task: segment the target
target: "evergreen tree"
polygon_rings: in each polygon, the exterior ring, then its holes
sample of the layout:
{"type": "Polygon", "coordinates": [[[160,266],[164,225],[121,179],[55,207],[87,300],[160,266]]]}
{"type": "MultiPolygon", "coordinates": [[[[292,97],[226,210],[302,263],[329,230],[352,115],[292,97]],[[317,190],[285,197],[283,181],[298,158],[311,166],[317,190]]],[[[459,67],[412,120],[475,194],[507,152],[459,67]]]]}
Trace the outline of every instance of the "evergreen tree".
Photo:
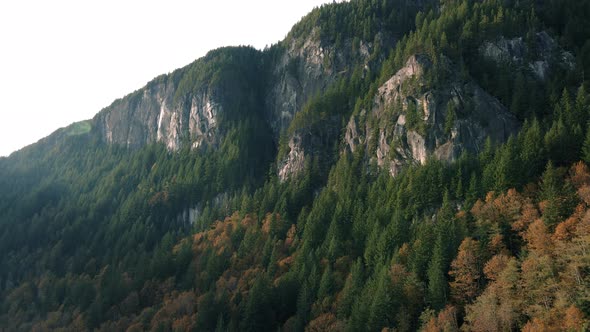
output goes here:
{"type": "Polygon", "coordinates": [[[325,270],[321,277],[317,296],[318,300],[322,300],[323,299],[331,294],[334,287],[334,283],[332,273],[331,267],[328,265],[325,270]]]}
{"type": "Polygon", "coordinates": [[[389,276],[389,271],[383,264],[379,269],[377,274],[376,287],[374,290],[369,312],[367,327],[369,331],[380,331],[385,327],[389,326],[389,316],[394,312],[394,308],[392,306],[392,286],[391,279],[389,276]]]}
{"type": "Polygon", "coordinates": [[[440,237],[434,247],[433,254],[428,267],[427,275],[428,279],[427,296],[428,302],[431,307],[436,310],[442,309],[447,301],[448,295],[448,289],[446,276],[445,261],[446,259],[442,242],[443,241],[440,237]]]}
{"type": "Polygon", "coordinates": [[[270,288],[267,280],[265,276],[259,276],[256,280],[250,291],[244,310],[241,323],[240,324],[240,330],[245,331],[260,331],[272,329],[274,321],[274,314],[271,307],[270,288]]]}
{"type": "Polygon", "coordinates": [[[559,175],[552,162],[549,161],[542,176],[541,185],[541,192],[540,199],[545,202],[545,207],[543,213],[544,222],[549,226],[553,225],[559,221],[560,210],[561,206],[560,201],[561,188],[559,175]]]}
{"type": "Polygon", "coordinates": [[[586,163],[590,163],[590,122],[587,129],[586,130],[586,136],[584,140],[581,153],[582,153],[582,158],[586,163]]]}
{"type": "Polygon", "coordinates": [[[519,141],[521,146],[521,156],[525,177],[525,178],[529,179],[536,175],[540,174],[543,166],[542,161],[544,158],[544,151],[543,138],[539,121],[535,118],[530,122],[525,122],[525,123],[519,137],[519,141]]]}
{"type": "MultiPolygon", "coordinates": [[[[189,66],[155,79],[147,87],[119,100],[91,120],[65,129],[0,161],[0,330],[244,330],[418,330],[422,311],[424,330],[469,330],[562,329],[588,326],[587,228],[585,224],[590,176],[578,157],[590,163],[589,111],[582,70],[569,70],[561,47],[575,57],[577,69],[590,68],[589,5],[584,1],[381,1],[336,2],[316,9],[297,24],[285,40],[261,52],[247,47],[217,49],[189,66]],[[433,141],[429,126],[451,135],[458,118],[478,116],[482,90],[497,98],[525,123],[516,137],[504,142],[488,138],[476,157],[465,153],[452,163],[431,159],[424,164],[406,165],[395,176],[376,162],[381,133],[416,131],[424,137],[429,152],[433,141]],[[172,153],[163,143],[146,143],[153,127],[142,128],[142,120],[154,124],[153,107],[160,108],[160,95],[172,92],[164,106],[181,111],[180,148],[172,153]],[[407,78],[399,91],[392,91],[394,106],[373,112],[383,86],[415,54],[427,54],[433,63],[407,78]],[[203,93],[210,97],[216,123],[197,149],[194,128],[183,120],[190,108],[200,109],[203,93]],[[480,51],[499,38],[523,41],[524,59],[495,62],[480,51]],[[536,45],[547,37],[540,30],[550,30],[556,56],[544,79],[537,79],[526,65],[545,58],[536,45]],[[419,101],[426,93],[452,100],[441,113],[434,104],[427,124],[419,101]],[[117,141],[117,126],[128,128],[121,146],[104,139],[104,126],[116,119],[112,140],[117,141]],[[287,160],[298,172],[278,178],[287,160]],[[395,121],[407,102],[405,130],[395,121]],[[355,142],[355,152],[347,151],[350,138],[355,142]],[[450,80],[461,79],[460,86],[449,87],[450,80]],[[353,118],[357,130],[347,126],[353,118]]],[[[408,142],[387,142],[395,153],[408,142]]],[[[485,114],[480,123],[495,119],[496,114],[485,114]]]]}
{"type": "Polygon", "coordinates": [[[362,288],[364,280],[363,271],[363,265],[361,260],[357,259],[352,266],[349,275],[346,280],[344,287],[341,293],[341,297],[338,306],[338,314],[343,317],[348,317],[351,313],[355,300],[360,296],[360,292],[362,288]]]}

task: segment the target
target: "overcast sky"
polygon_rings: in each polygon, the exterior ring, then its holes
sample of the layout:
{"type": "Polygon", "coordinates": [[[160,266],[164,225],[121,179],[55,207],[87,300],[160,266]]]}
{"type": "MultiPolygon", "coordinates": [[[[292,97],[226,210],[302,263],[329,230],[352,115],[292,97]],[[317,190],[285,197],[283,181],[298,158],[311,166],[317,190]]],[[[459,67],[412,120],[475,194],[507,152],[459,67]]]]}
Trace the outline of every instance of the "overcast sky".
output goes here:
{"type": "Polygon", "coordinates": [[[76,121],[88,119],[115,100],[141,87],[154,77],[186,65],[218,46],[249,45],[261,49],[282,39],[299,19],[315,7],[331,1],[313,0],[168,0],[164,1],[116,0],[87,1],[73,0],[19,0],[0,2],[0,156],[7,155],[48,135],[55,130],[76,121]]]}

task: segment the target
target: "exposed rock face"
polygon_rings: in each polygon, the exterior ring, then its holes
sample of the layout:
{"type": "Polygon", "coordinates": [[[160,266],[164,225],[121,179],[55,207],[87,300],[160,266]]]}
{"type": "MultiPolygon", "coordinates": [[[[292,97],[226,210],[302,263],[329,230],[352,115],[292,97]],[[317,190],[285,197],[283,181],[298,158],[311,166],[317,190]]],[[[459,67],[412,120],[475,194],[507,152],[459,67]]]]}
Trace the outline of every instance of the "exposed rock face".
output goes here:
{"type": "Polygon", "coordinates": [[[521,37],[510,39],[506,39],[502,37],[493,42],[486,42],[480,48],[480,53],[487,58],[497,62],[510,62],[517,65],[524,65],[531,69],[538,79],[543,80],[547,77],[548,72],[552,63],[556,63],[568,69],[573,69],[575,64],[574,58],[572,54],[561,49],[557,43],[544,31],[536,34],[534,38],[533,51],[527,44],[525,40],[521,37]]]}
{"type": "MultiPolygon", "coordinates": [[[[270,88],[266,98],[266,107],[269,121],[276,138],[287,129],[296,113],[302,110],[306,103],[313,97],[324,90],[341,77],[350,75],[349,69],[359,63],[368,69],[368,62],[374,43],[360,41],[357,47],[353,47],[351,40],[344,41],[338,49],[335,45],[322,46],[316,28],[305,40],[291,40],[287,45],[277,64],[272,70],[270,88]]],[[[279,178],[283,181],[303,170],[305,158],[314,154],[325,148],[326,140],[309,134],[296,132],[288,138],[290,151],[288,155],[278,163],[278,170],[279,178]]],[[[379,33],[376,38],[381,43],[388,43],[393,44],[393,38],[379,33]]],[[[338,136],[338,128],[333,128],[339,124],[329,123],[325,129],[326,133],[331,133],[338,136]]],[[[337,123],[340,119],[332,119],[337,123]]]]}
{"type": "MultiPolygon", "coordinates": [[[[96,128],[105,142],[134,148],[154,142],[162,142],[172,151],[177,150],[187,143],[196,148],[206,145],[215,146],[219,144],[224,125],[220,123],[220,115],[227,111],[223,105],[228,102],[244,107],[240,102],[236,102],[236,93],[240,95],[239,100],[258,93],[250,91],[238,91],[228,90],[227,84],[222,86],[223,92],[205,86],[188,94],[184,93],[178,96],[179,84],[171,74],[149,84],[145,87],[122,99],[118,100],[97,115],[94,120],[96,128]]],[[[341,76],[350,74],[346,68],[356,61],[367,61],[372,45],[361,41],[353,53],[352,41],[344,42],[337,50],[334,45],[322,46],[318,36],[318,32],[315,30],[303,39],[292,39],[282,45],[280,56],[271,65],[257,73],[258,77],[242,77],[246,80],[267,80],[267,89],[262,98],[266,115],[266,120],[273,130],[276,139],[289,126],[294,115],[301,110],[308,100],[326,88],[341,76]],[[268,77],[264,71],[268,69],[268,77]]],[[[180,75],[188,75],[190,65],[182,69],[180,75]]],[[[295,166],[288,169],[296,170],[300,168],[295,166]]],[[[251,85],[260,85],[259,81],[251,85]]]]}
{"type": "Polygon", "coordinates": [[[288,127],[294,115],[301,110],[307,101],[342,76],[351,74],[346,70],[356,61],[367,62],[373,44],[361,41],[354,54],[351,40],[345,41],[341,47],[337,48],[333,45],[321,45],[318,29],[314,29],[311,34],[303,40],[293,39],[286,43],[284,51],[275,65],[271,70],[271,81],[269,85],[269,91],[266,98],[266,106],[271,124],[276,137],[288,127]]]}
{"type": "MultiPolygon", "coordinates": [[[[294,116],[311,98],[327,88],[341,77],[351,75],[349,69],[359,64],[368,67],[372,44],[361,41],[354,48],[351,40],[343,41],[339,47],[322,45],[316,31],[302,39],[290,39],[282,44],[277,58],[266,64],[260,77],[249,74],[240,78],[237,85],[233,76],[226,74],[227,80],[213,88],[206,83],[187,89],[180,89],[179,79],[174,74],[155,80],[142,89],[114,103],[95,117],[93,125],[105,142],[135,148],[154,142],[161,142],[174,152],[187,144],[194,148],[205,146],[218,146],[223,136],[224,114],[245,114],[245,110],[258,109],[264,116],[264,123],[271,128],[276,140],[289,126],[294,116]],[[264,80],[264,89],[248,91],[248,85],[260,78],[264,80]]],[[[427,56],[416,55],[410,58],[405,66],[379,88],[371,108],[351,118],[346,127],[344,138],[346,146],[354,152],[360,145],[379,166],[387,169],[395,176],[404,165],[415,163],[425,163],[430,156],[447,161],[455,160],[464,150],[478,152],[487,136],[498,142],[504,141],[518,129],[518,122],[501,104],[472,81],[459,78],[451,64],[444,64],[450,78],[442,87],[432,88],[425,74],[433,67],[427,56]]],[[[285,157],[277,162],[279,178],[283,181],[304,169],[306,160],[310,157],[331,154],[341,131],[341,118],[327,119],[321,134],[294,130],[287,139],[289,150],[285,157]]],[[[487,56],[504,61],[524,61],[528,52],[521,38],[485,44],[480,50],[487,56]]],[[[557,46],[545,33],[537,34],[541,49],[554,51],[557,46]]],[[[543,77],[549,58],[542,57],[531,65],[538,67],[539,76],[543,77]]],[[[393,46],[393,38],[378,35],[376,39],[381,39],[393,46]]],[[[181,71],[179,75],[187,75],[187,71],[181,71]]]]}
{"type": "Polygon", "coordinates": [[[324,67],[324,59],[327,56],[328,50],[321,47],[319,40],[311,34],[304,42],[302,46],[297,45],[298,41],[294,40],[288,45],[286,50],[281,57],[276,67],[273,71],[273,77],[270,91],[266,101],[273,129],[275,133],[279,133],[289,125],[292,118],[296,112],[300,110],[306,100],[317,91],[327,86],[333,78],[333,70],[324,67]]]}
{"type": "MultiPolygon", "coordinates": [[[[371,41],[356,40],[321,41],[319,28],[314,28],[308,33],[286,39],[269,52],[231,53],[227,52],[217,56],[215,51],[174,73],[155,80],[142,89],[116,102],[98,114],[94,119],[94,128],[105,142],[135,148],[154,142],[161,142],[174,152],[187,144],[194,148],[205,146],[219,146],[223,140],[224,132],[241,121],[237,117],[252,118],[247,112],[257,112],[257,121],[261,119],[272,132],[276,144],[282,134],[286,133],[295,115],[314,97],[342,78],[352,75],[352,68],[362,68],[367,72],[373,64],[378,65],[385,53],[373,54],[376,43],[382,48],[394,45],[395,38],[387,32],[378,33],[371,41]],[[197,82],[187,87],[182,85],[184,81],[197,82]],[[232,122],[229,126],[226,122],[230,117],[232,122]]],[[[321,137],[313,137],[308,133],[292,132],[288,138],[290,150],[285,159],[277,161],[277,171],[283,180],[303,169],[304,159],[327,151],[321,149],[338,141],[341,122],[341,118],[329,120],[329,127],[321,137]]]]}
{"type": "Polygon", "coordinates": [[[217,195],[211,200],[207,202],[200,201],[192,207],[187,207],[178,214],[176,218],[178,222],[187,225],[193,225],[200,229],[205,225],[198,223],[199,219],[207,205],[211,207],[222,209],[225,213],[229,215],[233,212],[230,206],[227,202],[229,201],[229,195],[226,191],[217,195]]]}
{"type": "Polygon", "coordinates": [[[302,142],[302,138],[300,134],[297,134],[290,138],[288,145],[290,150],[287,156],[279,166],[278,173],[279,179],[284,182],[290,175],[299,173],[304,169],[306,156],[304,151],[302,142]]]}
{"type": "MultiPolygon", "coordinates": [[[[357,122],[353,116],[348,123],[346,129],[344,138],[346,143],[352,152],[354,152],[357,147],[358,146],[362,144],[363,142],[360,137],[359,131],[357,127],[357,122]]],[[[361,114],[361,116],[364,116],[366,112],[364,110],[361,114]]]]}
{"type": "MultiPolygon", "coordinates": [[[[380,87],[374,99],[372,108],[352,117],[348,123],[344,137],[346,145],[352,152],[363,144],[369,156],[381,167],[388,169],[395,176],[405,164],[424,163],[431,157],[447,161],[455,160],[463,150],[478,152],[487,136],[498,142],[504,141],[518,129],[518,122],[502,105],[473,82],[460,80],[450,64],[445,65],[450,78],[443,86],[435,89],[430,87],[425,75],[433,66],[426,56],[417,55],[410,58],[404,67],[380,87]]],[[[194,148],[219,145],[221,138],[220,116],[225,110],[224,103],[239,92],[215,93],[216,89],[204,85],[178,96],[178,83],[169,77],[152,82],[142,89],[114,103],[95,117],[94,127],[106,142],[134,148],[154,142],[163,142],[172,152],[187,144],[194,148]]],[[[270,88],[265,96],[266,120],[275,132],[275,137],[286,128],[307,100],[346,73],[339,72],[351,58],[352,54],[321,47],[319,40],[309,37],[300,49],[294,45],[284,53],[279,64],[271,75],[270,88]]],[[[303,170],[308,157],[330,154],[340,132],[340,118],[326,119],[321,134],[295,131],[288,137],[289,151],[285,158],[278,161],[278,175],[282,181],[303,170]]],[[[369,53],[368,46],[362,43],[354,59],[366,59],[369,53]]],[[[518,49],[517,42],[508,49],[518,49]]]]}
{"type": "Polygon", "coordinates": [[[317,166],[330,164],[334,159],[333,147],[339,143],[341,117],[333,116],[325,121],[322,125],[321,132],[303,131],[299,131],[290,136],[288,143],[289,151],[285,157],[279,159],[277,171],[280,181],[284,181],[298,174],[313,161],[317,161],[320,165],[317,166]]]}
{"type": "Polygon", "coordinates": [[[360,144],[365,144],[369,159],[375,160],[378,166],[388,169],[392,175],[398,174],[402,167],[409,164],[424,164],[428,158],[432,157],[449,162],[457,159],[464,150],[474,153],[481,150],[487,137],[496,142],[502,142],[517,131],[519,124],[516,118],[503,107],[498,100],[488,94],[472,81],[464,81],[458,78],[449,63],[445,65],[451,78],[442,87],[434,89],[429,84],[424,74],[433,67],[427,56],[417,55],[411,57],[404,67],[379,88],[370,111],[351,117],[346,128],[345,141],[347,148],[354,152],[360,144]],[[376,127],[370,123],[377,123],[376,127]]]}
{"type": "Polygon", "coordinates": [[[208,91],[190,95],[179,102],[175,102],[174,98],[176,90],[173,84],[168,82],[161,82],[151,84],[128,97],[117,101],[96,116],[95,122],[106,142],[134,148],[153,142],[162,142],[171,150],[179,150],[182,140],[188,140],[193,147],[198,147],[205,143],[215,145],[218,139],[215,134],[217,127],[217,114],[223,109],[212,97],[212,93],[208,91]]]}

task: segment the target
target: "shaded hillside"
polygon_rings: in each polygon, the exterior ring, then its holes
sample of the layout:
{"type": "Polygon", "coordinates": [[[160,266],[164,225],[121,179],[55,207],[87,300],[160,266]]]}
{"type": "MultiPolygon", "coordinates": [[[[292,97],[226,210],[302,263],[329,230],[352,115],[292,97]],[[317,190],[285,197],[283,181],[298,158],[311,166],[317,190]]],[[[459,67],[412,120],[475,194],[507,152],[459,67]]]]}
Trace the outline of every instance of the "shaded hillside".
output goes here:
{"type": "Polygon", "coordinates": [[[218,48],[187,66],[158,78],[99,112],[93,119],[68,126],[0,161],[0,330],[203,331],[340,331],[409,331],[586,330],[590,319],[588,233],[588,191],[590,184],[590,106],[585,71],[590,66],[588,6],[586,1],[456,1],[355,0],[318,7],[296,24],[283,42],[261,51],[246,47],[218,48]]]}

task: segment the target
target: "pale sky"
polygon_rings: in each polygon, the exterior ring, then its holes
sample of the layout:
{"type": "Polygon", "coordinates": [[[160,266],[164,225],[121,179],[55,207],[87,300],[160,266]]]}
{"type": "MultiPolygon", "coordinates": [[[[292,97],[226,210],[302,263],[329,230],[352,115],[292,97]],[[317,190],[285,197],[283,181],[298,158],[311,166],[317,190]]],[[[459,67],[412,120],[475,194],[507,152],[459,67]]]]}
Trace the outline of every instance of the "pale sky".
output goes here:
{"type": "Polygon", "coordinates": [[[315,7],[333,0],[318,0],[168,0],[164,1],[138,0],[111,0],[91,1],[69,0],[8,0],[0,2],[0,156],[5,156],[48,135],[57,129],[73,122],[90,118],[113,101],[143,86],[154,77],[186,65],[217,47],[235,45],[251,45],[259,49],[283,39],[294,24],[315,7]]]}

